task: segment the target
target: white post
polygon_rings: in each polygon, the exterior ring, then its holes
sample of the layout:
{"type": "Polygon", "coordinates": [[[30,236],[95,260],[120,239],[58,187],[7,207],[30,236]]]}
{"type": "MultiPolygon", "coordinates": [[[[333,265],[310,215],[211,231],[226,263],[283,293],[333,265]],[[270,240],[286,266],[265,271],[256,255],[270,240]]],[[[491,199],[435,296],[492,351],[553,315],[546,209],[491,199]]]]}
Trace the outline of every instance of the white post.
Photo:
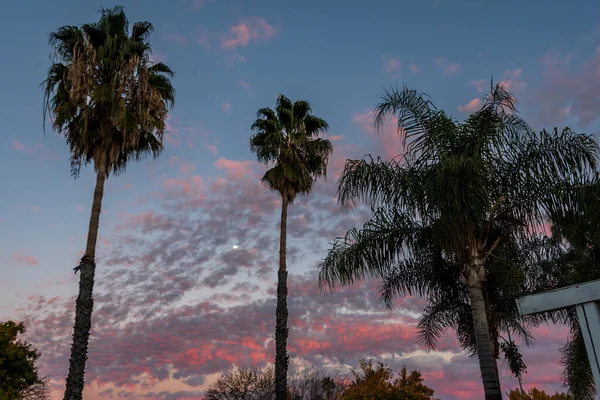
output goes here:
{"type": "Polygon", "coordinates": [[[596,305],[592,302],[582,304],[578,304],[576,307],[578,317],[587,353],[591,366],[595,382],[597,388],[600,381],[600,316],[596,305]]]}

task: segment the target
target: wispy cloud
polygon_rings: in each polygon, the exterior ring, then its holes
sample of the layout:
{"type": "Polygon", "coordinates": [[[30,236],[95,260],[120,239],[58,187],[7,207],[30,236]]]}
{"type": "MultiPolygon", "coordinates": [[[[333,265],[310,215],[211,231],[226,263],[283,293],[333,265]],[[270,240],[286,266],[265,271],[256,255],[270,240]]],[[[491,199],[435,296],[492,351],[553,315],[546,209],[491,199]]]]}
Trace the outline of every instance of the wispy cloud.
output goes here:
{"type": "Polygon", "coordinates": [[[451,75],[456,74],[460,72],[460,66],[458,63],[449,61],[444,58],[436,58],[435,60],[435,64],[439,66],[441,68],[445,75],[451,75]]]}
{"type": "Polygon", "coordinates": [[[399,77],[399,73],[401,68],[401,61],[398,59],[388,55],[384,55],[382,58],[383,67],[386,73],[393,78],[396,79],[399,77]]]}
{"type": "Polygon", "coordinates": [[[38,264],[38,261],[36,257],[30,254],[29,254],[18,253],[14,255],[14,259],[15,261],[33,266],[38,264]]]}
{"type": "Polygon", "coordinates": [[[460,105],[458,106],[458,110],[462,112],[467,112],[471,113],[476,111],[481,108],[482,104],[481,99],[479,98],[475,98],[471,100],[465,105],[460,105]]]}
{"type": "Polygon", "coordinates": [[[238,47],[245,47],[249,45],[251,41],[256,41],[273,37],[276,32],[275,28],[268,23],[263,17],[249,17],[243,19],[237,24],[231,27],[228,34],[223,37],[221,41],[221,46],[226,49],[234,49],[238,47]]]}

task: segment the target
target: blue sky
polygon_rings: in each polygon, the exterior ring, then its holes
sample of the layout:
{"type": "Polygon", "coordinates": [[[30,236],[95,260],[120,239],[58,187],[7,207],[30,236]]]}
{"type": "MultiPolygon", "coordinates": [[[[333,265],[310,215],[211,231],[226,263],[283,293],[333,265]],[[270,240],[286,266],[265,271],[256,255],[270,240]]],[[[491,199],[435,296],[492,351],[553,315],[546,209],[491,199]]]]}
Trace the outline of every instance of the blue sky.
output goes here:
{"type": "MultiPolygon", "coordinates": [[[[198,270],[185,276],[198,285],[160,289],[164,299],[170,289],[184,296],[167,305],[160,318],[173,314],[198,295],[220,304],[213,296],[229,291],[234,282],[255,282],[262,291],[251,296],[252,301],[272,295],[273,269],[267,273],[241,272],[228,252],[235,243],[255,256],[262,267],[274,262],[276,254],[263,244],[276,239],[277,207],[265,209],[264,202],[276,202],[277,197],[255,184],[263,167],[255,165],[247,143],[256,109],[273,105],[277,94],[311,101],[314,113],[328,120],[336,149],[332,176],[313,197],[297,207],[291,223],[297,234],[292,234],[292,273],[309,274],[326,251],[328,241],[362,219],[324,213],[334,201],[335,175],[345,158],[394,153],[393,128],[382,136],[373,135],[369,118],[383,87],[402,83],[430,95],[437,106],[463,119],[486,91],[491,75],[497,81],[505,80],[520,101],[524,118],[537,128],[567,125],[579,131],[597,134],[600,127],[598,105],[600,89],[600,5],[595,0],[578,1],[576,7],[566,2],[508,1],[497,3],[464,0],[298,2],[233,0],[122,1],[131,21],[148,20],[154,24],[154,59],[166,62],[176,73],[177,101],[169,119],[170,135],[161,158],[131,165],[124,175],[109,179],[104,198],[99,255],[99,281],[129,255],[135,259],[128,268],[140,272],[140,258],[166,272],[192,261],[170,263],[172,248],[152,259],[152,243],[133,249],[140,241],[163,237],[159,221],[171,220],[173,230],[165,240],[189,241],[203,226],[226,227],[226,240],[207,244],[211,250],[191,263],[198,270]],[[247,224],[242,226],[206,206],[228,204],[247,224]],[[222,285],[210,287],[203,278],[223,267],[232,269],[222,285]],[[194,226],[173,226],[194,220],[194,226]]],[[[85,242],[94,177],[89,168],[76,181],[70,176],[67,150],[60,138],[48,128],[44,136],[42,128],[42,80],[51,60],[47,34],[64,24],[80,24],[96,20],[99,8],[115,5],[93,1],[38,1],[4,3],[0,19],[0,46],[7,56],[0,66],[2,119],[0,157],[0,182],[4,183],[0,203],[0,317],[44,321],[48,314],[34,304],[57,297],[65,303],[65,322],[70,318],[68,303],[77,290],[77,277],[72,274],[85,242]]],[[[53,349],[46,338],[59,336],[58,332],[31,338],[41,348],[53,349]]],[[[350,354],[349,358],[380,354],[376,348],[350,354]]],[[[47,359],[48,369],[64,362],[64,358],[47,359]]],[[[565,337],[559,335],[548,340],[556,346],[565,337]]],[[[110,368],[100,363],[95,370],[99,375],[110,368]]],[[[151,306],[137,303],[138,311],[151,306]]]]}

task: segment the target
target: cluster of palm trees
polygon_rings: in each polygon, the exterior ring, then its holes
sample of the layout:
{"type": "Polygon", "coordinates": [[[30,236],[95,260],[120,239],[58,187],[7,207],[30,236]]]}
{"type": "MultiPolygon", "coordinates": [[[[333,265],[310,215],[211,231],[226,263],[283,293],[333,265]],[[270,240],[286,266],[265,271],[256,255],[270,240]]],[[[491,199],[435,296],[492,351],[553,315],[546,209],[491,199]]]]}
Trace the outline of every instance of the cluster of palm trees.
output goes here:
{"type": "MultiPolygon", "coordinates": [[[[339,181],[338,195],[342,209],[352,209],[360,200],[373,210],[373,217],[360,229],[353,229],[334,243],[320,267],[320,285],[331,288],[365,278],[381,279],[381,298],[390,308],[396,295],[417,294],[427,299],[419,324],[420,339],[431,348],[447,328],[456,330],[461,346],[479,360],[486,399],[502,399],[497,361],[503,351],[513,373],[519,377],[526,368],[511,333],[530,343],[529,329],[545,321],[569,323],[574,336],[565,349],[566,379],[577,399],[589,399],[594,389],[575,315],[569,311],[519,318],[514,301],[518,296],[600,277],[595,262],[599,230],[597,164],[599,149],[594,137],[563,130],[534,132],[517,114],[514,98],[500,85],[493,86],[481,109],[461,123],[434,107],[427,97],[407,88],[387,90],[376,110],[375,125],[380,128],[388,117],[398,117],[398,131],[404,142],[405,154],[390,160],[348,160],[339,181]],[[552,238],[539,233],[551,222],[552,238]]],[[[77,26],[64,26],[49,36],[55,55],[44,84],[44,120],[49,113],[53,129],[64,137],[70,150],[72,173],[77,176],[81,167],[92,163],[97,174],[85,253],[76,269],[80,277],[65,399],[82,399],[93,303],[96,244],[105,179],[125,170],[130,160],[161,153],[168,109],[174,104],[173,72],[164,64],[150,62],[152,24],[142,21],[130,26],[122,7],[102,9],[99,22],[77,26]]],[[[274,109],[261,108],[251,128],[250,148],[259,161],[271,166],[261,180],[281,197],[281,221],[275,337],[275,379],[277,400],[286,399],[288,360],[287,347],[288,327],[286,245],[287,211],[299,195],[309,194],[317,179],[324,176],[333,145],[320,135],[329,129],[326,121],[313,115],[308,101],[294,101],[280,94],[274,109]]]]}

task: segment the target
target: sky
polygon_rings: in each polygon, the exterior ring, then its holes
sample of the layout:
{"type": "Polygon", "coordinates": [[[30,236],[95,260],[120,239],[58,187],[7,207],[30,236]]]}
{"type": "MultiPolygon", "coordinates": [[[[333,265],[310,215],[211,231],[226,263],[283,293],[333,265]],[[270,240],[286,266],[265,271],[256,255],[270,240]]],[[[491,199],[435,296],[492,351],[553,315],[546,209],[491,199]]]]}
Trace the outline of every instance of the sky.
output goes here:
{"type": "MultiPolygon", "coordinates": [[[[481,399],[482,390],[477,362],[462,353],[453,332],[446,333],[435,352],[427,352],[417,341],[415,326],[423,302],[418,298],[398,298],[389,312],[379,303],[376,281],[361,282],[334,293],[319,293],[315,271],[333,239],[370,218],[366,212],[342,213],[336,203],[336,181],[346,161],[370,154],[389,159],[401,150],[392,120],[379,135],[373,128],[372,111],[383,89],[403,84],[430,95],[435,105],[461,120],[477,109],[492,77],[504,84],[518,98],[523,117],[537,129],[569,126],[578,132],[598,134],[600,126],[600,4],[594,0],[549,3],[540,0],[492,2],[469,0],[374,1],[176,0],[122,0],[130,21],[148,20],[154,24],[152,60],[166,62],[176,73],[177,102],[169,116],[164,150],[160,158],[130,165],[125,173],[107,180],[100,225],[92,336],[86,374],[85,399],[200,399],[206,386],[234,366],[266,365],[274,360],[273,341],[280,199],[259,182],[266,167],[256,162],[249,148],[250,127],[259,108],[274,106],[277,94],[310,101],[314,114],[328,120],[334,151],[329,163],[327,180],[318,184],[311,196],[299,198],[290,209],[288,247],[291,369],[354,367],[361,358],[375,357],[399,371],[402,365],[422,371],[425,381],[444,400],[481,399]]],[[[60,396],[67,370],[78,276],[72,273],[84,251],[94,183],[91,167],[75,180],[70,176],[68,151],[62,138],[48,128],[43,132],[41,84],[51,60],[47,34],[63,25],[96,21],[99,8],[117,5],[89,0],[36,0],[3,3],[0,15],[0,48],[10,56],[1,63],[0,124],[0,320],[14,319],[26,322],[28,340],[43,353],[39,370],[50,377],[56,398],[60,396]]],[[[560,347],[569,335],[563,326],[543,326],[535,331],[536,345],[524,351],[528,370],[523,383],[553,392],[561,389],[560,347]]],[[[504,392],[517,386],[503,362],[500,366],[504,392]]]]}

